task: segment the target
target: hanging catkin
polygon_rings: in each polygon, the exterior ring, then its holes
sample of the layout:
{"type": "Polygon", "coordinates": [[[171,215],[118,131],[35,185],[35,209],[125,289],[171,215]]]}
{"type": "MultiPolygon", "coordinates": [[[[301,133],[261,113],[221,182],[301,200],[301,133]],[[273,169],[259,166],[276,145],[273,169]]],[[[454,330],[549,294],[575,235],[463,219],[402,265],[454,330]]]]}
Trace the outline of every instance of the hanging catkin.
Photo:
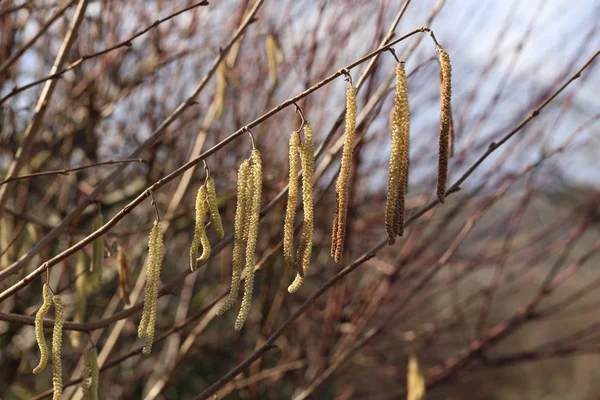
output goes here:
{"type": "Polygon", "coordinates": [[[97,352],[95,348],[89,348],[84,353],[84,367],[82,375],[82,380],[81,384],[84,400],[98,400],[99,370],[97,356],[97,352]]]}
{"type": "Polygon", "coordinates": [[[440,94],[441,112],[440,125],[439,148],[438,182],[437,187],[437,196],[440,203],[444,203],[445,197],[448,169],[449,147],[450,131],[452,122],[451,99],[451,64],[449,55],[444,50],[440,48],[439,60],[441,65],[441,83],[440,94]]]}
{"type": "Polygon", "coordinates": [[[344,143],[342,155],[340,171],[336,184],[336,210],[333,223],[331,255],[336,263],[340,262],[343,251],[346,225],[348,198],[348,184],[353,158],[353,153],[355,138],[356,110],[356,99],[357,87],[351,86],[347,89],[346,96],[346,109],[345,122],[344,143]]]}
{"type": "Polygon", "coordinates": [[[298,132],[293,132],[290,137],[289,148],[289,183],[288,198],[284,223],[284,234],[283,243],[284,261],[287,268],[294,268],[294,223],[296,211],[299,182],[298,180],[299,166],[299,152],[300,140],[298,132]]]}
{"type": "MultiPolygon", "coordinates": [[[[103,268],[104,260],[104,239],[102,235],[93,241],[92,248],[92,258],[90,266],[90,272],[98,271],[101,273],[103,268]]],[[[104,224],[103,220],[103,216],[100,211],[93,222],[92,230],[95,231],[101,228],[104,224]]]]}
{"type": "Polygon", "coordinates": [[[237,202],[234,226],[234,244],[232,260],[232,279],[230,292],[224,302],[218,310],[216,315],[222,315],[233,306],[238,296],[242,270],[243,252],[246,243],[247,233],[247,221],[246,217],[247,213],[247,209],[250,205],[249,193],[247,187],[248,182],[250,179],[251,165],[249,160],[245,160],[240,166],[238,171],[237,186],[237,202]]]}
{"type": "Polygon", "coordinates": [[[42,305],[36,314],[35,319],[35,332],[36,338],[40,352],[40,360],[38,365],[33,370],[33,374],[38,374],[44,370],[47,364],[48,358],[48,351],[44,336],[43,327],[43,319],[52,305],[52,297],[49,285],[46,282],[43,286],[43,303],[42,305]]]}
{"type": "Polygon", "coordinates": [[[314,224],[313,189],[312,183],[314,168],[314,152],[313,133],[310,125],[307,121],[304,127],[304,143],[299,146],[302,169],[302,198],[303,202],[304,218],[299,248],[297,253],[296,262],[298,266],[298,272],[294,280],[288,288],[288,292],[292,293],[299,289],[306,275],[311,260],[314,224]]]}
{"type": "Polygon", "coordinates": [[[204,218],[208,211],[209,205],[207,199],[207,192],[206,188],[203,184],[199,189],[197,193],[195,208],[195,226],[194,235],[190,249],[190,267],[191,271],[195,271],[197,266],[197,261],[198,247],[202,245],[203,250],[199,260],[201,262],[206,261],[210,255],[211,248],[204,223],[204,218]]]}
{"type": "Polygon", "coordinates": [[[224,237],[224,231],[221,218],[218,207],[218,203],[217,199],[215,182],[213,178],[209,176],[206,184],[207,198],[210,214],[211,221],[220,240],[224,237]]]}
{"type": "Polygon", "coordinates": [[[147,260],[147,271],[145,293],[143,311],[142,316],[138,330],[138,336],[144,340],[143,354],[147,355],[150,353],[154,337],[157,308],[156,306],[158,294],[158,288],[163,252],[163,234],[161,224],[159,220],[155,220],[149,239],[149,250],[147,260]]]}
{"type": "Polygon", "coordinates": [[[262,191],[262,166],[260,153],[257,149],[253,149],[251,156],[252,165],[251,170],[250,179],[252,183],[252,189],[249,200],[250,205],[248,216],[246,255],[246,272],[244,293],[240,310],[235,323],[235,329],[240,331],[245,322],[251,305],[254,277],[254,262],[259,225],[262,191]]]}
{"type": "Polygon", "coordinates": [[[425,395],[425,380],[419,368],[418,362],[415,356],[411,356],[409,360],[407,375],[407,400],[423,400],[425,395]]]}
{"type": "Polygon", "coordinates": [[[393,113],[392,118],[392,131],[387,200],[386,205],[386,229],[389,238],[387,243],[391,244],[395,243],[395,237],[403,235],[404,226],[405,200],[405,195],[407,187],[409,152],[409,131],[410,125],[408,97],[408,92],[405,69],[403,63],[398,63],[396,67],[396,88],[393,113]]]}
{"type": "Polygon", "coordinates": [[[62,362],[61,358],[62,340],[62,335],[64,320],[64,310],[61,298],[55,295],[53,298],[55,313],[55,319],[52,338],[52,350],[53,384],[53,400],[61,400],[63,391],[62,382],[62,362]]]}
{"type": "Polygon", "coordinates": [[[123,300],[125,305],[129,305],[130,303],[129,297],[130,293],[130,283],[128,271],[128,263],[126,255],[122,247],[118,244],[117,251],[118,274],[119,278],[119,291],[121,299],[123,300]]]}

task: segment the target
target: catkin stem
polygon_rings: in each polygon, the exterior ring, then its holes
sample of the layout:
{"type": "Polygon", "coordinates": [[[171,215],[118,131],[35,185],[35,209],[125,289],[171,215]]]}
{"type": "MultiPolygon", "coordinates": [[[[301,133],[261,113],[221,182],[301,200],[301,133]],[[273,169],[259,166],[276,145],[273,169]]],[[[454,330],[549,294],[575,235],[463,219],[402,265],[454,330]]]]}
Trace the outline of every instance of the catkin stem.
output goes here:
{"type": "Polygon", "coordinates": [[[230,291],[227,297],[217,312],[217,315],[222,315],[233,306],[238,296],[242,270],[243,252],[247,236],[246,221],[247,208],[250,206],[248,197],[249,193],[247,188],[250,174],[250,169],[251,165],[249,160],[245,160],[240,166],[238,171],[237,186],[237,202],[234,226],[234,244],[232,260],[232,279],[230,291]]]}
{"type": "Polygon", "coordinates": [[[289,183],[288,198],[284,223],[284,232],[283,245],[284,261],[287,268],[294,268],[294,223],[296,211],[299,182],[298,183],[299,163],[299,152],[300,140],[298,132],[293,132],[290,137],[289,148],[289,183]]]}
{"type": "Polygon", "coordinates": [[[53,300],[55,312],[55,320],[52,338],[52,355],[53,377],[53,400],[61,400],[63,391],[62,380],[62,362],[61,358],[62,340],[62,335],[64,320],[64,309],[61,298],[58,296],[54,296],[53,300]]]}
{"type": "Polygon", "coordinates": [[[343,250],[345,235],[348,200],[348,182],[352,166],[355,137],[356,113],[357,109],[356,102],[357,87],[351,86],[347,89],[346,96],[346,107],[345,124],[344,143],[342,155],[340,172],[336,184],[336,207],[335,220],[333,226],[331,255],[336,263],[340,262],[343,250]]]}
{"type": "Polygon", "coordinates": [[[35,334],[37,343],[40,350],[40,360],[38,365],[33,370],[33,374],[38,374],[44,370],[47,364],[48,358],[48,351],[44,336],[43,327],[43,319],[52,305],[52,297],[49,285],[46,282],[43,286],[43,303],[42,305],[36,314],[35,319],[35,334]]]}
{"type": "Polygon", "coordinates": [[[440,125],[439,148],[438,180],[437,189],[437,196],[440,203],[444,203],[445,197],[448,170],[449,144],[452,117],[451,104],[451,64],[449,55],[445,51],[440,50],[439,60],[441,65],[441,83],[440,94],[441,112],[440,125]]]}
{"type": "Polygon", "coordinates": [[[262,190],[262,167],[260,153],[257,149],[253,149],[251,157],[252,163],[251,174],[251,178],[253,185],[253,190],[251,193],[248,227],[248,235],[246,247],[246,272],[244,293],[240,310],[235,323],[235,329],[240,331],[245,322],[251,305],[255,267],[254,262],[259,227],[262,190]]]}

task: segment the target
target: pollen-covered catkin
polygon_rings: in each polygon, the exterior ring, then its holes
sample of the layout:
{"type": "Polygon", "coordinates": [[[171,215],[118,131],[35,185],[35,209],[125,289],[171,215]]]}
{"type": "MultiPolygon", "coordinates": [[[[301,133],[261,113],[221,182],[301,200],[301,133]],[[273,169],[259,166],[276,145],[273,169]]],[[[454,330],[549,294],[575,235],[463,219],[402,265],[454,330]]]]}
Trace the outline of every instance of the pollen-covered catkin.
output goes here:
{"type": "Polygon", "coordinates": [[[346,224],[348,200],[348,182],[352,166],[355,137],[356,113],[357,112],[356,99],[357,87],[351,86],[347,89],[346,96],[346,108],[345,123],[344,142],[339,175],[336,184],[336,207],[335,220],[333,225],[332,240],[332,246],[331,253],[336,263],[340,262],[343,252],[346,224]]]}
{"type": "Polygon", "coordinates": [[[213,178],[209,176],[206,184],[207,198],[210,214],[211,221],[220,240],[224,237],[224,231],[221,218],[218,207],[218,203],[217,199],[215,182],[213,178]]]}
{"type": "Polygon", "coordinates": [[[157,309],[158,287],[163,254],[163,234],[161,224],[159,220],[155,220],[149,239],[149,249],[147,261],[147,269],[146,284],[143,310],[142,317],[138,330],[138,336],[144,340],[143,354],[147,355],[150,353],[154,337],[155,326],[157,309]]]}
{"type": "Polygon", "coordinates": [[[63,391],[62,382],[62,362],[61,358],[62,340],[62,335],[64,320],[64,309],[62,301],[59,296],[54,296],[53,299],[55,314],[55,319],[52,338],[52,350],[53,384],[53,400],[61,400],[63,391]]]}
{"type": "Polygon", "coordinates": [[[287,268],[294,268],[294,223],[296,212],[298,191],[299,183],[298,179],[299,167],[299,152],[300,140],[298,132],[293,132],[290,137],[289,148],[289,181],[288,198],[284,223],[284,232],[283,245],[284,261],[287,268]]]}
{"type": "Polygon", "coordinates": [[[441,112],[440,125],[439,148],[438,182],[437,187],[437,196],[440,203],[444,203],[445,197],[448,170],[449,144],[450,133],[452,117],[451,104],[451,64],[449,55],[445,51],[440,50],[439,60],[441,65],[441,85],[440,92],[441,112]]]}
{"type": "Polygon", "coordinates": [[[40,360],[38,365],[33,370],[33,374],[38,374],[44,370],[47,364],[48,358],[48,351],[44,337],[43,326],[43,319],[52,305],[52,297],[49,285],[46,282],[43,286],[43,303],[42,305],[36,314],[35,319],[35,332],[36,338],[40,352],[40,360]]]}
{"type": "Polygon", "coordinates": [[[310,125],[307,121],[304,128],[304,143],[300,145],[300,154],[302,169],[302,196],[303,202],[304,218],[300,242],[297,255],[298,272],[294,280],[288,288],[288,292],[292,293],[299,289],[306,275],[311,259],[314,228],[314,219],[313,188],[312,184],[314,169],[314,152],[313,133],[310,125]]]}
{"type": "Polygon", "coordinates": [[[246,242],[247,234],[245,234],[247,222],[246,216],[250,201],[248,197],[249,193],[247,189],[247,184],[250,178],[251,165],[249,160],[245,160],[240,166],[238,171],[237,186],[237,202],[234,226],[234,244],[232,260],[232,279],[230,292],[224,302],[218,310],[216,315],[222,315],[233,306],[238,296],[242,270],[243,252],[246,242]]]}
{"type": "Polygon", "coordinates": [[[84,400],[98,400],[99,376],[99,369],[96,348],[89,348],[84,353],[84,368],[82,376],[82,382],[81,384],[84,400]]]}
{"type": "Polygon", "coordinates": [[[254,262],[259,226],[262,191],[262,167],[260,153],[257,149],[253,149],[251,156],[252,164],[250,180],[252,180],[253,189],[251,193],[248,226],[248,235],[246,247],[246,272],[244,293],[240,310],[235,323],[235,330],[241,330],[246,320],[251,305],[254,277],[254,262]]]}
{"type": "Polygon", "coordinates": [[[210,255],[211,248],[204,224],[204,219],[209,207],[207,197],[207,188],[203,185],[198,189],[195,207],[196,207],[195,220],[195,226],[194,235],[190,249],[190,267],[191,271],[196,271],[198,248],[201,244],[203,249],[200,259],[200,262],[206,261],[210,255]]]}

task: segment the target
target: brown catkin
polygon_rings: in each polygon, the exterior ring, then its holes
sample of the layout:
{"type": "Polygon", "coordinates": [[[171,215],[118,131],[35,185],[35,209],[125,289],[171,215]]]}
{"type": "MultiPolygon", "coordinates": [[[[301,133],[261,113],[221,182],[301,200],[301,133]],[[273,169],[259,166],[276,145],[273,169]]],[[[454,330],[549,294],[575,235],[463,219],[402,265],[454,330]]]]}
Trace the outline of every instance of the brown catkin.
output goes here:
{"type": "Polygon", "coordinates": [[[288,292],[292,293],[299,289],[306,275],[311,259],[314,228],[314,217],[313,188],[312,184],[314,169],[314,152],[313,133],[310,125],[307,121],[304,128],[304,142],[300,147],[300,155],[302,167],[302,193],[304,217],[300,243],[297,254],[298,272],[293,282],[288,288],[288,292]]]}
{"type": "Polygon", "coordinates": [[[89,348],[84,353],[84,369],[82,375],[82,380],[81,384],[84,400],[98,400],[99,376],[99,369],[96,348],[89,348]]]}
{"type": "Polygon", "coordinates": [[[294,223],[296,212],[298,191],[299,185],[298,176],[300,167],[299,156],[300,137],[298,132],[293,132],[290,137],[289,148],[289,181],[288,198],[284,223],[284,232],[283,245],[284,261],[287,268],[294,268],[294,223]]]}
{"type": "Polygon", "coordinates": [[[55,319],[52,338],[52,350],[53,382],[53,400],[61,400],[63,391],[62,380],[62,362],[61,358],[62,340],[62,335],[64,320],[64,310],[61,298],[58,296],[54,296],[53,300],[55,312],[55,319]]]}
{"type": "Polygon", "coordinates": [[[38,365],[33,370],[33,374],[38,374],[44,370],[47,364],[48,358],[48,351],[44,336],[43,327],[43,319],[52,305],[52,295],[48,283],[43,284],[43,303],[42,305],[36,314],[35,319],[35,334],[39,349],[40,349],[40,360],[38,365]]]}
{"type": "Polygon", "coordinates": [[[163,234],[161,224],[159,220],[155,220],[154,225],[149,238],[149,250],[147,260],[147,271],[144,303],[142,317],[138,330],[138,336],[144,340],[143,354],[146,355],[150,353],[154,337],[155,326],[157,310],[158,286],[163,254],[163,234]]]}
{"type": "Polygon", "coordinates": [[[257,149],[253,149],[251,157],[252,163],[251,174],[250,178],[252,181],[252,190],[250,199],[250,203],[248,227],[248,235],[246,247],[246,272],[244,293],[240,310],[235,323],[235,330],[241,330],[246,320],[251,306],[255,267],[254,261],[259,227],[262,190],[262,167],[260,153],[257,149]]]}
{"type": "Polygon", "coordinates": [[[351,86],[347,89],[346,96],[346,108],[345,123],[344,142],[340,170],[336,185],[336,208],[335,219],[338,221],[333,223],[332,244],[331,252],[335,262],[339,263],[342,255],[345,235],[348,200],[348,182],[352,166],[355,137],[356,113],[357,112],[356,99],[357,87],[351,86]]]}
{"type": "Polygon", "coordinates": [[[127,258],[123,248],[119,245],[117,248],[117,261],[118,265],[119,287],[119,291],[121,299],[123,300],[125,305],[129,305],[130,303],[129,297],[130,293],[130,288],[129,271],[127,258]]]}
{"type": "MultiPolygon", "coordinates": [[[[98,271],[101,273],[104,263],[104,239],[102,235],[93,241],[92,248],[92,258],[90,266],[90,272],[98,271]]],[[[103,219],[103,215],[100,211],[93,222],[92,228],[93,232],[99,229],[104,225],[103,219]]]]}
{"type": "Polygon", "coordinates": [[[440,126],[439,149],[438,181],[437,188],[437,196],[440,203],[444,203],[445,197],[448,170],[449,144],[452,117],[451,104],[451,64],[449,54],[442,50],[440,52],[439,59],[441,66],[441,84],[440,93],[441,111],[440,126]]]}
{"type": "Polygon", "coordinates": [[[404,66],[401,62],[398,73],[399,89],[400,95],[398,101],[398,115],[400,131],[400,155],[399,174],[398,201],[395,214],[396,232],[397,236],[403,236],[404,231],[405,209],[405,197],[407,192],[408,184],[410,141],[410,112],[408,98],[408,89],[406,75],[404,66]]]}
{"type": "Polygon", "coordinates": [[[237,202],[234,226],[234,244],[232,260],[232,279],[230,292],[224,302],[218,310],[216,315],[222,315],[233,306],[238,296],[242,270],[243,250],[245,246],[247,234],[245,233],[247,228],[247,222],[246,217],[249,204],[247,185],[250,176],[250,172],[251,165],[249,160],[245,160],[240,166],[238,171],[237,186],[237,202]]]}
{"type": "Polygon", "coordinates": [[[209,207],[207,199],[207,189],[203,184],[199,189],[197,193],[195,208],[195,226],[194,235],[190,249],[190,267],[191,271],[196,271],[197,263],[198,246],[202,245],[203,250],[198,261],[202,262],[206,261],[210,255],[211,248],[204,223],[204,219],[209,207]]]}
{"type": "Polygon", "coordinates": [[[221,217],[219,211],[218,206],[218,202],[216,192],[216,188],[215,183],[213,178],[209,176],[206,184],[207,198],[211,220],[219,239],[223,239],[224,235],[224,231],[221,217]]]}

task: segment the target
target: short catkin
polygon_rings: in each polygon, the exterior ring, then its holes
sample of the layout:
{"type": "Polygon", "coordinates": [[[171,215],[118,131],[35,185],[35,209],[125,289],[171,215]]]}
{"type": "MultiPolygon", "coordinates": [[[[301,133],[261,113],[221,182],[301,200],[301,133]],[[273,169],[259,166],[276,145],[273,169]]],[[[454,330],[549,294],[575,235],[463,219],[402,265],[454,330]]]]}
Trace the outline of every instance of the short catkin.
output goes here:
{"type": "Polygon", "coordinates": [[[197,193],[195,208],[195,226],[194,235],[190,249],[190,267],[191,271],[195,271],[197,267],[198,246],[202,245],[203,250],[199,260],[201,262],[206,261],[210,255],[211,247],[206,231],[204,223],[205,215],[207,214],[209,206],[207,196],[207,188],[202,184],[197,193]]]}
{"type": "Polygon", "coordinates": [[[232,260],[232,279],[230,292],[221,306],[217,311],[217,315],[222,315],[232,307],[238,296],[242,272],[243,250],[245,247],[247,236],[247,221],[246,217],[247,213],[247,209],[250,205],[249,193],[247,189],[247,184],[250,179],[251,168],[251,164],[249,160],[244,160],[240,166],[238,171],[237,186],[237,202],[234,226],[234,244],[232,260]]]}
{"type": "Polygon", "coordinates": [[[451,64],[449,55],[444,50],[440,49],[439,59],[441,66],[441,83],[440,94],[441,112],[440,125],[439,148],[438,180],[437,189],[437,196],[440,203],[444,203],[446,189],[448,169],[449,147],[450,133],[452,122],[451,99],[451,64]]]}
{"type": "Polygon", "coordinates": [[[38,374],[44,370],[47,364],[48,358],[48,351],[44,337],[43,326],[43,319],[51,307],[52,305],[52,295],[48,283],[43,284],[43,303],[42,305],[36,314],[35,319],[35,332],[36,338],[40,352],[40,360],[38,365],[33,370],[33,374],[38,374]]]}
{"type": "Polygon", "coordinates": [[[129,305],[130,303],[129,297],[130,293],[130,288],[129,271],[127,258],[123,248],[119,245],[117,248],[117,261],[118,265],[119,287],[119,291],[121,299],[123,300],[125,305],[129,305]]]}
{"type": "Polygon", "coordinates": [[[97,352],[96,348],[89,348],[84,353],[84,367],[82,375],[82,380],[81,384],[84,400],[98,400],[99,378],[99,369],[97,357],[97,352]]]}
{"type": "Polygon", "coordinates": [[[415,356],[411,356],[409,360],[408,366],[407,377],[407,400],[423,400],[425,395],[425,380],[419,368],[418,362],[415,356]]]}
{"type": "Polygon", "coordinates": [[[213,178],[209,176],[206,184],[207,198],[211,221],[220,240],[224,237],[224,231],[221,217],[219,212],[216,192],[216,188],[215,183],[213,178]]]}
{"type": "MultiPolygon", "coordinates": [[[[98,271],[102,271],[104,263],[104,239],[102,235],[93,241],[92,248],[92,258],[90,268],[90,272],[98,271]]],[[[103,216],[100,211],[93,222],[92,229],[94,231],[98,230],[104,225],[103,216]]]]}
{"type": "Polygon", "coordinates": [[[60,297],[55,295],[53,299],[55,314],[55,319],[52,338],[52,350],[53,382],[53,400],[61,400],[63,391],[62,380],[62,362],[61,358],[62,340],[62,335],[64,320],[64,309],[62,301],[60,297]]]}
{"type": "Polygon", "coordinates": [[[138,330],[138,336],[144,340],[143,354],[146,355],[150,353],[154,337],[155,326],[157,310],[158,286],[163,254],[163,234],[161,224],[159,220],[155,220],[149,239],[149,250],[147,260],[147,271],[144,304],[142,316],[138,330]]]}
{"type": "Polygon", "coordinates": [[[250,178],[252,182],[252,188],[248,218],[248,235],[246,247],[246,272],[244,293],[240,310],[235,323],[235,330],[241,330],[246,320],[251,306],[255,267],[254,261],[259,227],[262,190],[262,165],[260,153],[257,149],[253,149],[251,155],[252,165],[250,178]]]}
{"type": "Polygon", "coordinates": [[[356,101],[357,87],[351,86],[347,89],[346,96],[346,108],[345,123],[344,142],[340,170],[336,185],[336,210],[333,223],[331,255],[336,263],[340,262],[343,252],[346,224],[348,200],[348,182],[352,166],[355,137],[356,114],[357,110],[356,101]]]}
{"type": "Polygon", "coordinates": [[[298,132],[293,132],[290,137],[289,148],[289,180],[288,199],[286,209],[284,224],[284,232],[283,245],[284,261],[287,268],[294,268],[294,223],[296,212],[299,184],[298,177],[300,166],[299,158],[300,136],[298,132]]]}
{"type": "Polygon", "coordinates": [[[313,188],[312,184],[314,169],[314,148],[312,127],[307,121],[304,128],[304,143],[300,145],[300,154],[302,169],[302,193],[304,216],[301,237],[296,259],[297,258],[298,272],[294,280],[288,288],[288,292],[292,293],[298,290],[302,283],[306,274],[311,261],[314,226],[314,217],[313,188]]]}

